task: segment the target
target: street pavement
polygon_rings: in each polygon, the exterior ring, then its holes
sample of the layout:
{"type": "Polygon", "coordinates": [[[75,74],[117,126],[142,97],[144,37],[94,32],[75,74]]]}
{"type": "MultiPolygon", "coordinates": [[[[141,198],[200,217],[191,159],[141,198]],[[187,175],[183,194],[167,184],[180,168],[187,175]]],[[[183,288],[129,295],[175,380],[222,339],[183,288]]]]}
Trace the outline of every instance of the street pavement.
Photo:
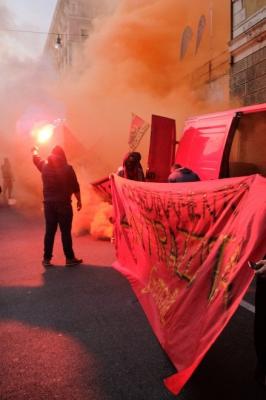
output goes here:
{"type": "Polygon", "coordinates": [[[30,215],[14,207],[4,207],[0,208],[0,246],[1,250],[0,277],[0,400],[121,400],[169,400],[173,399],[192,400],[266,400],[266,391],[254,382],[255,357],[252,337],[254,312],[254,285],[252,285],[243,302],[223,332],[214,344],[179,396],[174,396],[163,386],[163,379],[176,371],[155,337],[139,304],[127,280],[110,266],[116,257],[111,242],[93,240],[90,236],[74,237],[74,247],[77,256],[84,258],[84,264],[74,268],[64,268],[64,260],[58,232],[55,247],[55,268],[45,269],[41,266],[43,226],[41,215],[30,215]]]}

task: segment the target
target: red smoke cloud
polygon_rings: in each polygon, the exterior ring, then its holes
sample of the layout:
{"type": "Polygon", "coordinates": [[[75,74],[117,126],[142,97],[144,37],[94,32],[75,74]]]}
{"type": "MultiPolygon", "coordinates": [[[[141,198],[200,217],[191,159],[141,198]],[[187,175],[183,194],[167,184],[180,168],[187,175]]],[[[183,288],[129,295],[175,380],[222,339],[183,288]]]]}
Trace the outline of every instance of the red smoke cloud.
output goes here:
{"type": "MultiPolygon", "coordinates": [[[[29,149],[32,143],[26,134],[15,133],[15,127],[31,104],[49,104],[50,98],[54,113],[58,107],[53,105],[61,102],[65,111],[66,124],[77,141],[72,143],[67,155],[79,175],[86,210],[80,214],[82,220],[86,221],[83,230],[82,223],[77,223],[77,231],[82,231],[91,224],[96,212],[95,206],[100,200],[90,193],[89,182],[103,177],[116,170],[128,149],[128,138],[131,113],[136,113],[150,123],[152,113],[176,119],[178,135],[181,132],[184,120],[188,116],[205,112],[222,110],[229,107],[227,92],[228,76],[200,90],[194,88],[197,81],[197,70],[204,69],[209,60],[226,52],[229,38],[229,6],[220,5],[219,0],[212,1],[212,9],[208,0],[200,1],[195,7],[185,0],[140,0],[125,0],[114,2],[118,4],[113,14],[94,21],[94,31],[85,43],[82,53],[78,60],[73,60],[73,67],[58,80],[48,63],[34,64],[11,59],[6,61],[5,72],[13,75],[14,79],[6,81],[0,91],[5,118],[1,123],[1,143],[5,143],[13,157],[14,163],[19,162],[21,167],[17,174],[16,187],[18,196],[24,204],[36,202],[39,208],[41,182],[37,172],[33,171],[29,149]],[[186,27],[190,27],[192,33],[184,58],[180,60],[180,51],[183,32],[186,27]],[[206,18],[206,25],[203,31],[201,41],[196,52],[197,32],[199,20],[202,15],[206,18]],[[3,91],[8,91],[11,100],[8,105],[4,100],[3,91]],[[83,150],[81,155],[80,146],[83,150]]],[[[147,132],[138,150],[142,153],[143,163],[145,167],[149,142],[149,132],[147,132]]],[[[43,148],[42,153],[45,158],[48,154],[48,149],[43,148]]]]}

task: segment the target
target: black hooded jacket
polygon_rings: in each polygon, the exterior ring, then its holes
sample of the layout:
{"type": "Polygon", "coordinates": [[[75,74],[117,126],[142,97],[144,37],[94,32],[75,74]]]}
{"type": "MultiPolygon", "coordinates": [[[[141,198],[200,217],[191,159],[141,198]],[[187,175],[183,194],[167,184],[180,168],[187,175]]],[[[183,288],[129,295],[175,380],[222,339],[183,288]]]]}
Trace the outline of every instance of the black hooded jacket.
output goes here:
{"type": "Polygon", "coordinates": [[[33,155],[33,161],[36,166],[42,174],[43,188],[43,194],[44,202],[58,202],[71,203],[71,195],[80,191],[80,189],[75,172],[72,166],[67,163],[65,156],[60,155],[52,153],[48,158],[47,161],[42,160],[38,155],[33,155]]]}

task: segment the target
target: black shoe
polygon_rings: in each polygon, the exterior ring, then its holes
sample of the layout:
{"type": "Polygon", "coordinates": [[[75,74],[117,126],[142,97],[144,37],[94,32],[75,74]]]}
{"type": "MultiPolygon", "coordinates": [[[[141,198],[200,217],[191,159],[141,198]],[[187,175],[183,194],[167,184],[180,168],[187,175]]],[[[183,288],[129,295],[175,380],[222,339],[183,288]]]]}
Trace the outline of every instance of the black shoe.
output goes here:
{"type": "Polygon", "coordinates": [[[49,267],[53,267],[54,266],[49,259],[44,259],[42,260],[42,264],[45,268],[49,267]]]}
{"type": "Polygon", "coordinates": [[[83,261],[82,259],[78,259],[74,257],[75,258],[70,259],[66,259],[66,263],[65,265],[66,267],[70,267],[78,265],[82,263],[83,261]]]}

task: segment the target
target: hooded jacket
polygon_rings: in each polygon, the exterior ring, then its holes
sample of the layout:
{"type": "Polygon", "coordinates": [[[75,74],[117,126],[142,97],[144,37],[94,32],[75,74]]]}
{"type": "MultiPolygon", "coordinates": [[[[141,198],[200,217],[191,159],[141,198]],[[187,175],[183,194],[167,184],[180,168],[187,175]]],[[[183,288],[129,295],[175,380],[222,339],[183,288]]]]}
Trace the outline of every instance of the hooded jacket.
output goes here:
{"type": "Polygon", "coordinates": [[[80,189],[75,172],[72,166],[68,164],[65,155],[64,151],[57,145],[46,161],[42,160],[38,155],[33,155],[33,161],[36,166],[41,173],[42,177],[43,187],[43,194],[44,202],[58,202],[71,203],[71,195],[80,191],[80,189]],[[58,150],[59,147],[60,151],[54,151],[56,149],[58,150]]]}
{"type": "Polygon", "coordinates": [[[187,182],[198,181],[200,180],[198,176],[198,175],[188,168],[183,167],[181,168],[175,169],[169,176],[168,178],[168,182],[171,183],[180,182],[178,183],[187,182]]]}
{"type": "Polygon", "coordinates": [[[130,152],[125,155],[123,162],[123,167],[118,169],[118,175],[125,178],[132,180],[141,181],[145,181],[145,179],[143,169],[140,162],[141,158],[141,157],[140,153],[136,152],[130,152]]]}

